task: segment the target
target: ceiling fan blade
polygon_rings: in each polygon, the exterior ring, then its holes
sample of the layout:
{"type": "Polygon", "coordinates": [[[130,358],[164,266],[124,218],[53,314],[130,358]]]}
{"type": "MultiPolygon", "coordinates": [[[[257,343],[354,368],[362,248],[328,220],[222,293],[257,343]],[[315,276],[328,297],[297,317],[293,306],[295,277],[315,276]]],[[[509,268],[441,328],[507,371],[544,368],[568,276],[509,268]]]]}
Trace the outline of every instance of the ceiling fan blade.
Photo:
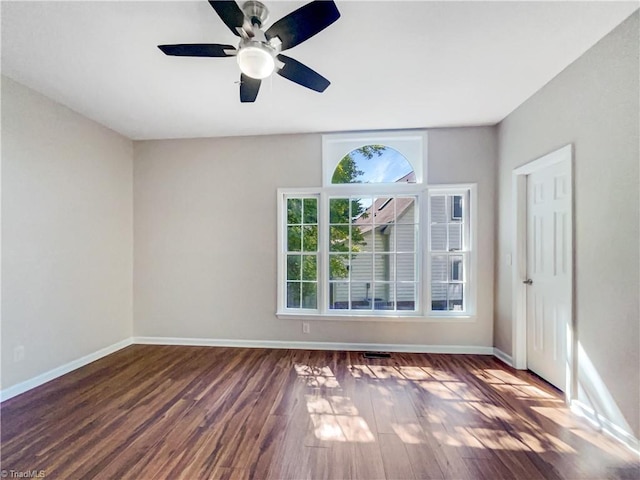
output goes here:
{"type": "Polygon", "coordinates": [[[285,50],[293,47],[303,42],[321,31],[336,21],[340,16],[338,9],[333,1],[314,1],[294,11],[276,22],[265,32],[267,39],[275,37],[279,37],[282,43],[281,50],[285,50]]]}
{"type": "Polygon", "coordinates": [[[255,101],[259,91],[261,83],[261,80],[257,79],[254,79],[243,74],[241,74],[240,91],[240,100],[244,103],[251,102],[255,101]]]}
{"type": "Polygon", "coordinates": [[[284,67],[277,71],[278,74],[302,86],[318,92],[323,92],[330,85],[330,81],[310,68],[294,59],[283,55],[278,55],[277,59],[284,63],[284,67]]]}
{"type": "Polygon", "coordinates": [[[242,26],[244,22],[244,14],[235,1],[213,1],[209,0],[209,2],[212,7],[235,36],[240,36],[237,28],[242,26]]]}
{"type": "Polygon", "coordinates": [[[236,48],[231,45],[215,44],[175,44],[173,45],[159,45],[158,48],[167,55],[178,56],[205,57],[223,57],[234,56],[236,48]],[[227,53],[224,51],[233,51],[233,53],[227,53]]]}

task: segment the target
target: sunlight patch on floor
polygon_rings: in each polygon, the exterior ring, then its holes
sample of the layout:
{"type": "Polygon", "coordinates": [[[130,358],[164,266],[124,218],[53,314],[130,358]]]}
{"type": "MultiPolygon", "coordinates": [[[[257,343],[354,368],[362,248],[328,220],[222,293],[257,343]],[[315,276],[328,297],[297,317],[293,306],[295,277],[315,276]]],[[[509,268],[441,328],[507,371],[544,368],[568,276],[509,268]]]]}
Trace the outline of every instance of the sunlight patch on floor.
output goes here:
{"type": "Polygon", "coordinates": [[[522,451],[530,451],[531,449],[522,442],[503,431],[491,429],[469,427],[467,430],[477,439],[478,439],[485,448],[499,450],[522,451]]]}
{"type": "Polygon", "coordinates": [[[577,420],[571,415],[569,415],[566,409],[560,410],[556,407],[544,407],[534,406],[530,408],[535,412],[543,416],[564,428],[575,428],[579,426],[577,420]]]}
{"type": "Polygon", "coordinates": [[[349,365],[349,369],[352,375],[357,378],[367,377],[371,379],[377,379],[376,374],[371,370],[369,365],[349,365]]]}
{"type": "Polygon", "coordinates": [[[317,388],[323,387],[330,388],[339,388],[340,385],[332,371],[329,367],[314,367],[302,364],[295,364],[294,367],[299,378],[303,380],[307,386],[317,388]]]}
{"type": "Polygon", "coordinates": [[[482,402],[471,402],[470,405],[488,418],[501,420],[508,421],[513,421],[513,416],[505,408],[494,405],[490,403],[482,402]]]}
{"type": "MultiPolygon", "coordinates": [[[[625,452],[621,452],[619,444],[600,434],[596,435],[593,432],[578,428],[571,429],[571,433],[601,450],[620,459],[629,460],[630,456],[625,452]]],[[[638,460],[636,456],[635,460],[638,460]]]]}
{"type": "Polygon", "coordinates": [[[474,393],[471,387],[465,383],[459,382],[442,382],[444,386],[453,392],[459,397],[464,400],[469,401],[479,401],[484,399],[481,398],[474,393]]]}
{"type": "Polygon", "coordinates": [[[424,370],[432,377],[436,380],[441,381],[458,381],[459,378],[444,371],[443,370],[431,367],[423,367],[424,370]]]}
{"type": "Polygon", "coordinates": [[[421,425],[417,423],[392,423],[391,425],[394,431],[401,441],[407,444],[422,444],[426,443],[426,438],[423,430],[421,425]]]}
{"type": "Polygon", "coordinates": [[[454,392],[441,382],[431,381],[422,381],[417,383],[422,389],[444,400],[459,400],[459,398],[454,392]]]}
{"type": "Polygon", "coordinates": [[[426,380],[431,378],[429,374],[423,369],[419,367],[409,366],[400,366],[396,368],[406,379],[411,380],[426,380]]]}
{"type": "Polygon", "coordinates": [[[530,384],[525,380],[519,378],[503,370],[495,369],[485,369],[484,372],[491,375],[505,383],[513,385],[524,385],[526,386],[530,384]]]}
{"type": "Polygon", "coordinates": [[[364,419],[359,416],[353,416],[326,414],[309,414],[313,424],[314,434],[317,439],[324,441],[348,442],[371,443],[376,441],[374,436],[364,419]]]}
{"type": "Polygon", "coordinates": [[[358,410],[349,397],[339,396],[322,397],[318,395],[305,395],[307,407],[313,426],[314,434],[317,439],[325,441],[350,442],[359,442],[368,443],[375,442],[375,438],[367,423],[359,414],[358,410]]]}

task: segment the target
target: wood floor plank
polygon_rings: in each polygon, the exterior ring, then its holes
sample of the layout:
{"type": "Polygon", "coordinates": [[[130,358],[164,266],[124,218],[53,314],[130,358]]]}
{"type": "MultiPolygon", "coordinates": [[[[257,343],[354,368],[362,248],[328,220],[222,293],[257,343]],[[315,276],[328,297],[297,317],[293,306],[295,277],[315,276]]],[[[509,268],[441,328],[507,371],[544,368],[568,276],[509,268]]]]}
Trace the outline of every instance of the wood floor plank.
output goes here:
{"type": "Polygon", "coordinates": [[[5,402],[0,407],[0,441],[2,470],[45,470],[46,478],[149,479],[237,479],[310,480],[419,478],[424,479],[617,479],[640,478],[640,462],[637,456],[569,412],[558,392],[535,376],[505,366],[491,356],[394,353],[389,359],[367,359],[359,352],[351,352],[133,345],[5,402]]]}
{"type": "Polygon", "coordinates": [[[415,479],[410,460],[404,444],[400,438],[395,434],[380,433],[378,437],[386,478],[395,479],[415,479]]]}
{"type": "Polygon", "coordinates": [[[354,466],[355,478],[362,479],[379,480],[383,480],[387,478],[381,451],[381,444],[378,442],[360,442],[354,444],[352,461],[354,466]]]}

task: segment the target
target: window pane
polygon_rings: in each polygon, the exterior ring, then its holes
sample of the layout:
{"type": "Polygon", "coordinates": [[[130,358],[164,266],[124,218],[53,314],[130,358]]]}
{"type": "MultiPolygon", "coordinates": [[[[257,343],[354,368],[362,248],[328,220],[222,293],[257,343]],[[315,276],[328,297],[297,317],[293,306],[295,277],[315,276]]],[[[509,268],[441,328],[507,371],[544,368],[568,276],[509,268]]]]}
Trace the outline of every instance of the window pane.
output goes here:
{"type": "Polygon", "coordinates": [[[415,174],[409,161],[398,151],[390,147],[372,144],[363,146],[353,150],[343,157],[336,167],[331,180],[331,184],[366,183],[393,183],[397,182],[408,183],[415,183],[415,174]]]}
{"type": "Polygon", "coordinates": [[[446,195],[435,195],[430,197],[431,221],[433,223],[446,223],[448,218],[446,208],[446,195]]]}
{"type": "Polygon", "coordinates": [[[378,235],[373,233],[371,225],[354,225],[351,229],[351,252],[373,252],[375,242],[378,241],[378,235]]]}
{"type": "Polygon", "coordinates": [[[373,217],[374,223],[379,224],[377,225],[391,223],[395,218],[395,204],[392,197],[379,197],[375,199],[373,209],[373,217]]]}
{"type": "Polygon", "coordinates": [[[318,245],[318,227],[314,225],[312,226],[305,225],[303,228],[303,250],[307,252],[313,252],[317,251],[318,245]]]}
{"type": "Polygon", "coordinates": [[[453,311],[463,311],[463,284],[448,284],[448,310],[453,311]]]}
{"type": "Polygon", "coordinates": [[[332,252],[349,252],[349,226],[330,226],[330,246],[329,250],[332,252]]]}
{"type": "Polygon", "coordinates": [[[288,198],[287,201],[287,220],[288,224],[301,224],[302,200],[298,198],[288,198]]]}
{"type": "Polygon", "coordinates": [[[351,229],[351,252],[368,251],[372,251],[373,247],[373,239],[370,225],[353,225],[351,229]]]}
{"type": "Polygon", "coordinates": [[[317,224],[317,199],[313,198],[305,198],[303,201],[304,212],[303,216],[305,224],[317,224]]]}
{"type": "Polygon", "coordinates": [[[396,283],[397,306],[397,310],[415,310],[415,283],[396,283]]]}
{"type": "Polygon", "coordinates": [[[330,255],[329,268],[329,276],[330,280],[349,279],[349,255],[330,255]]]}
{"type": "Polygon", "coordinates": [[[449,237],[448,250],[451,251],[462,250],[462,223],[454,223],[448,225],[449,237]]]}
{"type": "Polygon", "coordinates": [[[431,258],[431,276],[432,282],[445,282],[448,280],[447,271],[447,255],[433,255],[431,258]]]}
{"type": "Polygon", "coordinates": [[[397,219],[397,223],[408,224],[413,224],[417,223],[417,211],[415,207],[415,197],[398,197],[396,200],[397,219]]]}
{"type": "Polygon", "coordinates": [[[447,251],[447,224],[432,224],[431,227],[431,251],[447,251]]]}
{"type": "Polygon", "coordinates": [[[450,220],[453,221],[462,221],[463,217],[463,197],[460,195],[453,195],[449,197],[449,202],[450,220]]]}
{"type": "Polygon", "coordinates": [[[389,281],[394,280],[393,271],[394,273],[394,256],[387,254],[376,254],[374,258],[375,264],[375,280],[382,281],[389,281]]]}
{"type": "Polygon", "coordinates": [[[349,309],[349,283],[333,283],[333,282],[329,284],[329,309],[349,309]]]}
{"type": "Polygon", "coordinates": [[[351,309],[371,309],[372,307],[370,303],[369,298],[370,283],[358,282],[351,282],[351,309]]]}
{"type": "Polygon", "coordinates": [[[375,252],[388,252],[393,250],[395,243],[395,230],[393,224],[384,224],[386,225],[381,225],[375,228],[374,236],[375,252]]]}
{"type": "Polygon", "coordinates": [[[449,279],[452,281],[461,281],[464,279],[463,274],[463,257],[460,255],[453,255],[449,257],[449,279]]]}
{"type": "Polygon", "coordinates": [[[306,255],[301,258],[303,259],[302,266],[302,280],[308,280],[313,281],[317,280],[317,257],[314,255],[306,255]]]}
{"type": "Polygon", "coordinates": [[[287,255],[287,280],[300,280],[301,276],[301,255],[287,255]]]}
{"type": "Polygon", "coordinates": [[[398,281],[415,281],[415,254],[397,254],[396,259],[396,273],[398,281]]]}
{"type": "Polygon", "coordinates": [[[302,237],[302,231],[300,226],[291,226],[287,228],[287,250],[293,252],[297,251],[301,251],[302,237]]]}
{"type": "Polygon", "coordinates": [[[302,282],[302,308],[317,309],[317,283],[313,282],[302,282]]]}
{"type": "Polygon", "coordinates": [[[395,237],[396,245],[395,250],[399,252],[415,252],[416,236],[416,225],[404,225],[400,224],[395,227],[396,229],[396,239],[395,237]]]}
{"type": "Polygon", "coordinates": [[[362,198],[353,198],[350,203],[351,205],[351,217],[353,222],[359,224],[368,224],[372,223],[372,215],[371,206],[372,200],[368,197],[364,197],[362,198]]]}
{"type": "Polygon", "coordinates": [[[300,294],[301,282],[287,282],[287,308],[300,308],[300,294]]]}
{"type": "Polygon", "coordinates": [[[395,283],[381,283],[375,282],[374,303],[374,310],[395,310],[395,283]]]}
{"type": "Polygon", "coordinates": [[[431,288],[431,294],[432,310],[437,311],[442,311],[447,310],[447,284],[439,283],[432,283],[431,288]]]}
{"type": "Polygon", "coordinates": [[[372,282],[373,278],[373,267],[372,263],[373,255],[360,253],[355,255],[351,255],[350,272],[352,281],[361,281],[372,282]]]}
{"type": "Polygon", "coordinates": [[[331,224],[349,224],[349,199],[345,198],[332,198],[329,201],[330,214],[329,212],[330,220],[331,224]]]}

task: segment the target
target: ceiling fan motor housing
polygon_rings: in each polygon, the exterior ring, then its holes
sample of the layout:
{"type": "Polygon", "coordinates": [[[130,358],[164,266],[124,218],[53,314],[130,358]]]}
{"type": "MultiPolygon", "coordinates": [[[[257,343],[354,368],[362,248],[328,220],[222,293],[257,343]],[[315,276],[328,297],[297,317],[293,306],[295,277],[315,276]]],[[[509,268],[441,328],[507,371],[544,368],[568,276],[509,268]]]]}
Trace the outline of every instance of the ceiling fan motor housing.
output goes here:
{"type": "Polygon", "coordinates": [[[258,1],[250,0],[243,3],[242,10],[247,19],[249,19],[252,26],[257,23],[258,27],[261,27],[264,22],[268,19],[269,13],[267,7],[262,3],[258,1]]]}

